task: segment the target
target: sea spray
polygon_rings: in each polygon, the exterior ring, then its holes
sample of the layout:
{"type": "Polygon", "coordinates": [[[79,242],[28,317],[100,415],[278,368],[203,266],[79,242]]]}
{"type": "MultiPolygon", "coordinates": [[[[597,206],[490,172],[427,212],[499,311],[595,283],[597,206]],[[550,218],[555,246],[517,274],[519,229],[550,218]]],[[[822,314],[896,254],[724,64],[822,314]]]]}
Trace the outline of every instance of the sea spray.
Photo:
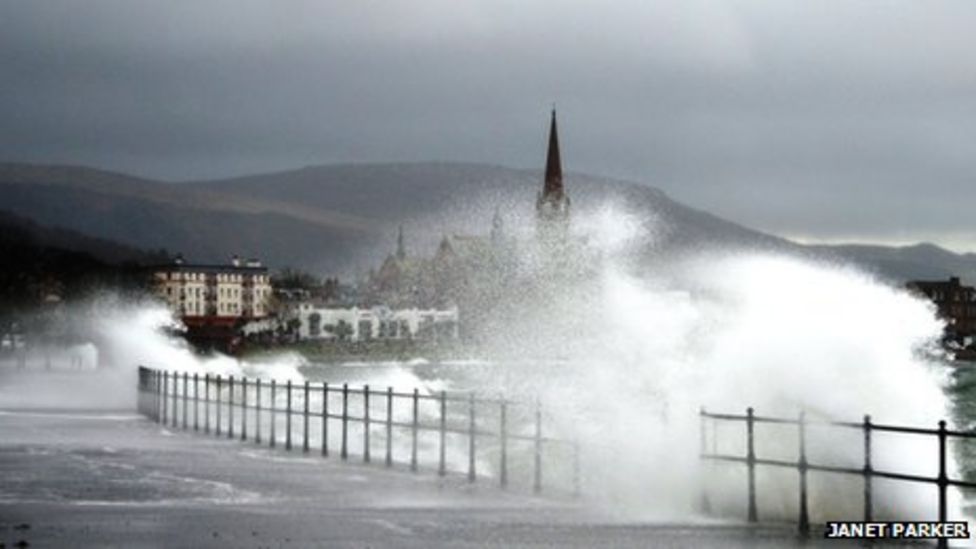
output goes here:
{"type": "MultiPolygon", "coordinates": [[[[701,251],[663,265],[646,255],[647,241],[659,227],[636,221],[624,211],[602,209],[583,223],[573,267],[587,277],[540,276],[553,286],[538,300],[520,296],[524,312],[507,334],[493,334],[499,356],[512,356],[514,347],[541,357],[562,359],[560,367],[519,372],[518,388],[532,387],[555,410],[555,435],[579,440],[586,451],[584,470],[591,498],[611,510],[646,517],[671,518],[694,515],[707,485],[718,511],[743,516],[745,472],[741,465],[704,466],[698,457],[700,441],[699,407],[742,415],[749,406],[762,415],[795,418],[803,411],[811,421],[858,421],[868,413],[878,422],[934,428],[938,420],[950,417],[945,391],[946,367],[937,345],[943,327],[929,303],[851,267],[805,258],[761,251],[701,251]]],[[[938,453],[935,438],[875,434],[873,459],[877,469],[935,477],[938,453]]],[[[811,513],[814,520],[858,517],[863,511],[861,478],[811,474],[811,513]]],[[[936,510],[936,491],[933,485],[876,480],[876,517],[931,518],[936,510]]],[[[862,434],[855,430],[839,432],[812,426],[808,429],[808,458],[818,463],[855,468],[863,466],[862,434]]],[[[797,473],[763,470],[759,478],[760,506],[765,518],[794,519],[797,515],[797,473]]],[[[769,458],[797,460],[797,429],[757,427],[758,452],[769,458]]],[[[745,430],[741,423],[724,427],[717,437],[723,452],[744,455],[745,430]]]]}
{"type": "MultiPolygon", "coordinates": [[[[423,365],[342,368],[343,378],[327,382],[369,383],[375,388],[419,389],[429,395],[445,388],[508,396],[528,402],[539,396],[545,409],[544,436],[579,442],[585,501],[601,510],[641,518],[690,520],[698,516],[706,486],[713,511],[741,518],[745,502],[745,472],[741,465],[706,464],[699,460],[699,408],[742,414],[749,405],[763,415],[794,417],[804,410],[811,419],[857,421],[867,412],[878,422],[928,426],[949,415],[944,391],[944,367],[934,348],[942,330],[931,306],[910,294],[849,267],[765,252],[702,251],[670,260],[647,253],[658,230],[653,220],[635,218],[616,205],[578,216],[572,257],[553,262],[538,259],[544,251],[528,249],[517,278],[536,282],[504,288],[508,302],[491,304],[505,317],[477,335],[488,364],[440,367],[435,377],[425,377],[423,365]],[[567,267],[564,273],[543,272],[555,266],[567,267]]],[[[80,316],[100,351],[100,361],[132,376],[122,387],[133,387],[135,365],[197,373],[272,378],[302,384],[304,360],[295,354],[250,363],[217,354],[200,355],[171,333],[181,328],[162,304],[102,297],[80,316]]],[[[860,478],[811,474],[811,500],[813,519],[858,517],[862,509],[860,478]]],[[[875,468],[932,476],[937,453],[933,440],[878,436],[875,442],[875,468]]],[[[877,482],[877,517],[932,517],[935,507],[935,488],[926,484],[877,482]]],[[[762,517],[792,520],[796,515],[796,474],[761,472],[758,481],[762,517]]],[[[839,466],[861,467],[860,433],[837,434],[810,428],[810,459],[839,466]]],[[[796,459],[796,430],[758,428],[758,451],[765,456],[796,459]]],[[[741,425],[720,429],[721,450],[742,455],[744,439],[741,425]]],[[[498,454],[487,450],[477,463],[480,474],[494,475],[498,454]]],[[[464,468],[463,441],[454,440],[448,458],[453,469],[464,468]]],[[[429,461],[437,452],[435,439],[421,440],[421,459],[429,461]]],[[[424,422],[437,418],[437,406],[430,400],[420,410],[424,422]]],[[[529,414],[512,431],[531,432],[529,414]]],[[[513,476],[532,464],[512,459],[513,476]]],[[[408,420],[406,407],[396,409],[397,420],[408,420]]],[[[314,411],[322,399],[313,391],[310,404],[314,411]]],[[[398,442],[395,452],[402,457],[407,449],[398,442]]],[[[339,403],[336,393],[329,400],[333,410],[339,403]]]]}
{"type": "MultiPolygon", "coordinates": [[[[932,348],[942,329],[928,304],[852,269],[763,254],[744,253],[693,260],[679,269],[681,280],[645,281],[608,266],[602,278],[600,296],[584,314],[604,330],[575,345],[578,354],[566,363],[566,371],[543,384],[549,400],[566,409],[563,416],[573,418],[566,429],[591,449],[586,468],[592,490],[609,506],[642,516],[663,517],[694,513],[706,484],[717,507],[742,515],[745,468],[733,465],[702,468],[698,457],[700,440],[699,407],[742,415],[750,405],[763,415],[796,418],[801,410],[812,420],[857,421],[867,412],[880,422],[932,427],[949,413],[942,388],[944,368],[932,348]]],[[[875,468],[933,476],[937,470],[937,449],[933,440],[875,435],[875,468]]],[[[877,515],[927,517],[935,510],[935,488],[927,485],[879,482],[877,515]]],[[[809,459],[825,464],[859,468],[863,464],[860,432],[837,433],[810,428],[809,459]]],[[[835,480],[820,474],[812,503],[814,519],[861,516],[861,480],[851,476],[831,493],[818,488],[835,480]]],[[[760,476],[760,504],[767,519],[796,517],[796,474],[760,476]]],[[[757,429],[758,451],[765,457],[796,460],[797,430],[761,427],[757,429]]],[[[744,455],[745,430],[741,423],[724,427],[718,438],[723,452],[744,455]]]]}
{"type": "MultiPolygon", "coordinates": [[[[808,458],[815,463],[853,468],[863,467],[863,434],[858,430],[825,429],[815,424],[826,421],[858,421],[870,413],[876,422],[933,428],[951,412],[945,390],[947,367],[938,346],[943,326],[930,303],[850,266],[783,252],[721,249],[701,250],[678,257],[656,253],[655,235],[665,230],[652,219],[634,217],[618,205],[608,205],[574,217],[575,233],[569,243],[551,250],[539,249],[526,234],[518,281],[482,304],[502,317],[475,334],[494,363],[491,368],[457,372],[465,387],[529,398],[539,394],[548,410],[546,432],[553,437],[579,441],[583,454],[582,470],[589,500],[603,509],[648,518],[670,519],[696,517],[707,485],[715,512],[744,517],[745,473],[743,465],[705,464],[699,458],[700,433],[699,408],[742,415],[751,406],[758,414],[796,419],[802,411],[808,419],[808,458]]],[[[938,470],[936,438],[874,433],[873,461],[876,469],[933,477],[938,470]]],[[[812,520],[861,517],[863,487],[860,477],[810,473],[812,520]]],[[[938,502],[934,485],[875,480],[875,517],[932,518],[938,502]]],[[[765,518],[794,520],[797,515],[797,472],[761,469],[758,479],[761,512],[765,518]]],[[[797,460],[797,428],[763,425],[757,427],[757,451],[768,458],[797,460]]],[[[745,431],[742,422],[718,427],[718,451],[745,455],[745,431]]],[[[958,493],[952,510],[958,514],[958,493]]]]}

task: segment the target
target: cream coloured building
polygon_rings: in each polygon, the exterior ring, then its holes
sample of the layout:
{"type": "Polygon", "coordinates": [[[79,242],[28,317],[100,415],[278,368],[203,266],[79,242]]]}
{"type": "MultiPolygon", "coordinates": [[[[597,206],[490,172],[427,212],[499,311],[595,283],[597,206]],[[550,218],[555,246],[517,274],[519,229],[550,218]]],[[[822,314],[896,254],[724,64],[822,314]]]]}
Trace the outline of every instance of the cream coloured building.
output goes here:
{"type": "Polygon", "coordinates": [[[222,265],[202,265],[186,264],[180,256],[172,264],[153,267],[152,282],[154,293],[168,304],[173,311],[185,320],[212,318],[227,319],[259,319],[269,315],[268,305],[272,292],[271,280],[266,267],[254,259],[243,262],[235,255],[230,264],[222,265]]]}

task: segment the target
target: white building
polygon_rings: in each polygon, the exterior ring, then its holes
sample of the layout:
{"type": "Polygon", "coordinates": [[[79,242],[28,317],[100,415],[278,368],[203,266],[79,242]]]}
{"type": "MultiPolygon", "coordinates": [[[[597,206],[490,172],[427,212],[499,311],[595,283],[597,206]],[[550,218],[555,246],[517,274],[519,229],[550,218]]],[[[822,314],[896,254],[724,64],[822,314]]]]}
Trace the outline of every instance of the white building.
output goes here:
{"type": "Polygon", "coordinates": [[[388,340],[407,340],[412,339],[442,341],[458,339],[458,311],[456,307],[441,310],[435,309],[410,309],[392,310],[386,307],[364,308],[331,308],[306,302],[298,306],[299,330],[299,338],[303,340],[315,339],[349,341],[388,340]]]}

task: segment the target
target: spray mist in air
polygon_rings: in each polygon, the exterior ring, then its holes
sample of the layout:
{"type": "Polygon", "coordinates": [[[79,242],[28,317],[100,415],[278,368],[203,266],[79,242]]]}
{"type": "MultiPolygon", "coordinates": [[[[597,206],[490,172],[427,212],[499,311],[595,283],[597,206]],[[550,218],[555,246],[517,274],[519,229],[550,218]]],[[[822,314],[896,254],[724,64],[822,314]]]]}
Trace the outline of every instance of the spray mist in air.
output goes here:
{"type": "MultiPolygon", "coordinates": [[[[714,507],[741,516],[745,471],[704,465],[700,458],[699,408],[742,415],[748,406],[767,416],[796,418],[801,411],[814,420],[858,421],[867,413],[880,422],[931,427],[949,415],[946,369],[937,347],[943,326],[928,303],[851,267],[765,252],[704,251],[664,260],[646,251],[658,227],[609,205],[579,219],[577,239],[585,244],[573,259],[586,277],[557,279],[542,303],[520,294],[523,313],[508,333],[491,334],[500,356],[526,352],[557,361],[555,365],[501,377],[534,387],[556,411],[558,435],[580,440],[588,453],[584,468],[592,499],[624,514],[663,518],[687,517],[695,514],[704,484],[712,485],[714,507]]],[[[875,442],[875,468],[931,476],[937,472],[937,451],[934,440],[879,436],[875,442]]],[[[812,498],[814,520],[860,516],[862,504],[860,479],[818,479],[812,498]]],[[[929,486],[902,483],[879,485],[878,515],[925,518],[936,508],[936,491],[929,486]]],[[[860,433],[841,434],[810,428],[809,456],[821,463],[856,468],[863,463],[860,433]]],[[[760,475],[760,504],[768,518],[793,518],[796,513],[796,473],[760,475]]],[[[796,430],[760,430],[758,451],[771,458],[796,459],[796,430]]],[[[744,455],[744,428],[741,423],[717,434],[725,452],[744,455]]]]}
{"type": "MultiPolygon", "coordinates": [[[[485,288],[484,319],[475,334],[480,361],[436,368],[436,375],[425,375],[413,364],[390,364],[383,368],[349,368],[349,381],[409,390],[419,385],[425,395],[446,388],[541,399],[546,409],[546,435],[580,443],[586,504],[607,512],[644,518],[685,520],[698,516],[702,486],[710,484],[714,509],[741,517],[744,472],[705,465],[699,459],[699,408],[741,414],[749,405],[764,415],[794,417],[802,410],[811,418],[856,421],[869,412],[879,422],[929,426],[948,415],[944,369],[935,349],[942,327],[929,304],[850,267],[762,252],[704,251],[666,258],[654,254],[654,238],[662,229],[653,220],[628,214],[625,208],[609,204],[574,217],[573,254],[555,263],[544,259],[545,250],[533,249],[531,236],[523,234],[524,248],[504,287],[485,288]],[[547,271],[555,264],[564,270],[556,275],[547,271]]],[[[137,365],[181,371],[302,381],[310,365],[296,354],[284,353],[272,360],[242,361],[217,354],[202,356],[166,332],[180,329],[164,305],[105,297],[90,304],[83,318],[105,361],[116,366],[127,387],[134,387],[137,365]]],[[[937,452],[926,441],[880,438],[876,442],[876,467],[918,474],[934,474],[937,452]]],[[[879,486],[879,516],[926,518],[935,505],[934,490],[906,484],[879,486]]],[[[861,486],[829,479],[813,487],[813,519],[859,516],[861,486]]],[[[760,504],[766,517],[790,518],[794,513],[795,478],[765,474],[759,478],[760,504]]],[[[859,466],[861,457],[857,436],[845,439],[811,430],[810,451],[819,460],[843,466],[859,466]]],[[[773,431],[760,434],[760,453],[789,459],[796,437],[773,431]]],[[[729,452],[741,451],[743,437],[730,430],[719,437],[729,452]]],[[[479,470],[491,475],[492,463],[479,464],[479,470]]]]}

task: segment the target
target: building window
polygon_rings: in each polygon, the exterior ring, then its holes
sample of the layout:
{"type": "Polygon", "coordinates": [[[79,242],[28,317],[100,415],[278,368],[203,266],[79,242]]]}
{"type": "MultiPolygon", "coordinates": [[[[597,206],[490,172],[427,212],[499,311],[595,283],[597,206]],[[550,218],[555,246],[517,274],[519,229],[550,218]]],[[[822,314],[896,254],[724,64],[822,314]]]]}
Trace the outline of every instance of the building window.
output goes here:
{"type": "Polygon", "coordinates": [[[360,320],[358,324],[358,336],[360,340],[371,340],[373,337],[372,323],[368,320],[360,320]]]}
{"type": "Polygon", "coordinates": [[[314,313],[308,316],[308,323],[309,335],[312,337],[319,337],[321,334],[321,315],[317,313],[314,313]]]}

